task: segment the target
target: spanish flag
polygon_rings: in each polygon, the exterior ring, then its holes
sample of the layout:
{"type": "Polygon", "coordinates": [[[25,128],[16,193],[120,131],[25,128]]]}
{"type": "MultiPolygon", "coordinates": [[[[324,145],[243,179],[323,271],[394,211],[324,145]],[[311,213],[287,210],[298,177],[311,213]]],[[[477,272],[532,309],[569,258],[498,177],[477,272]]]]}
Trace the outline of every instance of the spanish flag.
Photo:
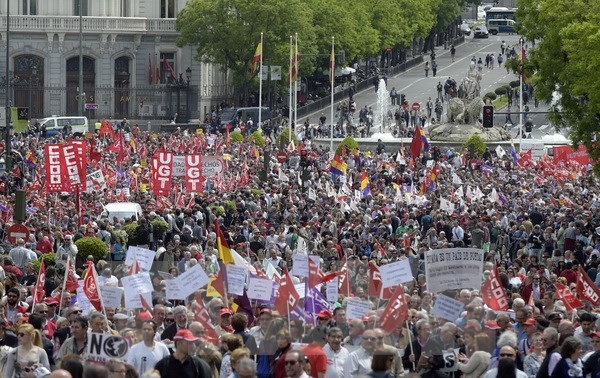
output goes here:
{"type": "Polygon", "coordinates": [[[370,186],[370,181],[366,172],[367,171],[363,171],[361,176],[360,185],[360,189],[362,193],[363,197],[367,197],[370,193],[371,185],[370,186]]]}
{"type": "Polygon", "coordinates": [[[332,174],[339,175],[346,175],[347,165],[347,164],[340,155],[336,152],[332,161],[331,162],[330,167],[330,171],[332,174]]]}
{"type": "Polygon", "coordinates": [[[254,75],[261,60],[262,52],[262,42],[259,42],[252,60],[251,70],[251,74],[254,75]]]}
{"type": "Polygon", "coordinates": [[[293,83],[297,80],[299,67],[299,59],[298,48],[296,44],[295,48],[295,52],[292,58],[291,83],[292,82],[293,83]]]}
{"type": "Polygon", "coordinates": [[[216,239],[217,243],[217,248],[219,253],[219,257],[223,262],[224,264],[235,263],[229,246],[217,219],[215,219],[214,224],[217,237],[216,239]]]}
{"type": "Polygon", "coordinates": [[[335,82],[335,72],[334,74],[335,68],[335,62],[334,45],[332,44],[331,54],[330,59],[329,70],[329,74],[330,82],[333,83],[335,82]]]}

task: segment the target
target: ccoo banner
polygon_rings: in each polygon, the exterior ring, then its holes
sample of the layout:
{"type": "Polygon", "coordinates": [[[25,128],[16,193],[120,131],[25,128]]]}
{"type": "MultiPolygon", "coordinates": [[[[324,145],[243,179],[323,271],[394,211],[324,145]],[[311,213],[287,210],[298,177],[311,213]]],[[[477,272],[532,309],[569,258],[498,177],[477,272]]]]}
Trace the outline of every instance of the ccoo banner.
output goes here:
{"type": "Polygon", "coordinates": [[[68,178],[66,186],[67,185],[71,192],[76,191],[85,191],[87,182],[86,178],[85,155],[85,145],[77,144],[70,144],[62,146],[62,158],[64,161],[68,178]]]}
{"type": "Polygon", "coordinates": [[[68,187],[67,181],[68,179],[65,161],[62,157],[63,154],[62,145],[56,144],[47,144],[45,147],[45,168],[46,172],[45,179],[45,187],[48,192],[58,192],[65,191],[68,187]]]}
{"type": "Polygon", "coordinates": [[[153,158],[153,166],[154,170],[153,175],[153,192],[157,195],[169,195],[172,184],[173,156],[172,152],[158,151],[153,158]]]}
{"type": "Polygon", "coordinates": [[[185,156],[186,189],[188,192],[195,193],[200,192],[202,188],[204,180],[204,177],[202,177],[202,156],[199,154],[189,154],[185,156]]]}

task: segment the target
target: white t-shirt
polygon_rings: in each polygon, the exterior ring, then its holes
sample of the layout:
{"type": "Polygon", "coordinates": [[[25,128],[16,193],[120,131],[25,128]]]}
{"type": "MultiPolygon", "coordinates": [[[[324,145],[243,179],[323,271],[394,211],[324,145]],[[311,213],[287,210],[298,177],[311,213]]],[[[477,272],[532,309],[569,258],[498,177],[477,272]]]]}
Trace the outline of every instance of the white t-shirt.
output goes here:
{"type": "Polygon", "coordinates": [[[139,343],[135,344],[130,348],[128,353],[127,362],[129,365],[133,366],[136,371],[142,374],[148,370],[153,369],[158,361],[171,354],[165,344],[161,342],[155,342],[154,347],[150,348],[145,345],[143,341],[139,343]]]}

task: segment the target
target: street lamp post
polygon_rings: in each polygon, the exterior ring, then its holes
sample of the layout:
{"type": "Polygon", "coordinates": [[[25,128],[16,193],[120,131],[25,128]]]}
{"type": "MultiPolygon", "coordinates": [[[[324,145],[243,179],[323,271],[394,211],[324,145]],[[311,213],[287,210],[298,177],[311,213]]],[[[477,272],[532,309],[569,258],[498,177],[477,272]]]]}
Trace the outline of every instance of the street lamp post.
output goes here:
{"type": "Polygon", "coordinates": [[[10,87],[10,75],[9,66],[10,56],[9,52],[10,34],[10,2],[11,1],[7,0],[6,21],[7,26],[6,31],[6,74],[5,103],[6,112],[5,117],[6,120],[5,125],[5,150],[6,154],[5,163],[5,170],[7,173],[11,171],[10,162],[11,145],[10,126],[11,111],[10,104],[10,97],[9,93],[10,87]]]}

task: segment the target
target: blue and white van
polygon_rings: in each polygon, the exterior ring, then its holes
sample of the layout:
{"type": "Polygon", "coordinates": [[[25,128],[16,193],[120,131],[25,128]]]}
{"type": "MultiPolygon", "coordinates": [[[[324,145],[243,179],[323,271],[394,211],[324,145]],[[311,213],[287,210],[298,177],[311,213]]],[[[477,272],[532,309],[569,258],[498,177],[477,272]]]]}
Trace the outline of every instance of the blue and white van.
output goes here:
{"type": "Polygon", "coordinates": [[[83,116],[53,116],[39,120],[40,126],[45,125],[47,132],[47,137],[52,137],[59,133],[63,131],[65,125],[69,124],[74,135],[78,134],[82,135],[89,131],[88,121],[87,117],[83,116]]]}

